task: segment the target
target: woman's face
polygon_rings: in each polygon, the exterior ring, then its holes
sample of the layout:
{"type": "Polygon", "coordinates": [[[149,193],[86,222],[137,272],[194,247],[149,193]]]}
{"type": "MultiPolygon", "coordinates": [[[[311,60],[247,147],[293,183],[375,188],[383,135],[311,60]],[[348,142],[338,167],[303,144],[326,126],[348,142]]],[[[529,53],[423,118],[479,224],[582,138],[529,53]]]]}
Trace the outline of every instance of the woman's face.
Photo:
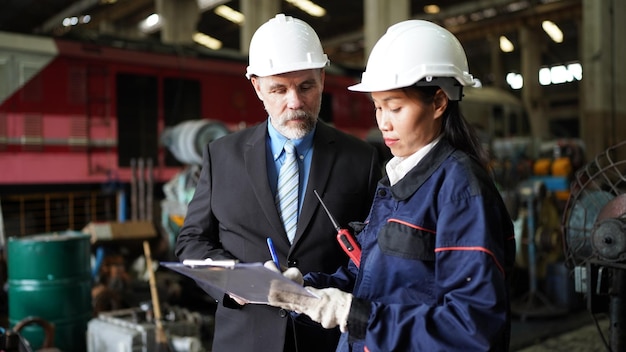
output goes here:
{"type": "Polygon", "coordinates": [[[383,141],[395,157],[408,157],[435,139],[441,133],[441,118],[447,106],[448,98],[440,88],[433,98],[427,98],[419,91],[412,89],[395,89],[390,91],[374,92],[370,94],[374,102],[378,127],[382,133],[383,141]]]}

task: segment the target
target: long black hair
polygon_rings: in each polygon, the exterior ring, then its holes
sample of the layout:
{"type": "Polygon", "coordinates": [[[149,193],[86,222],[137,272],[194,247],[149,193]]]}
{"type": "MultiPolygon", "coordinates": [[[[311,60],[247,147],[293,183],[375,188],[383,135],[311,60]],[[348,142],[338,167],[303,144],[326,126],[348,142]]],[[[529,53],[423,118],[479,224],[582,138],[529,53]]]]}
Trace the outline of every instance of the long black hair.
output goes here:
{"type": "MultiPolygon", "coordinates": [[[[442,134],[452,146],[466,153],[480,163],[483,167],[487,168],[489,161],[488,155],[483,147],[475,129],[465,118],[460,110],[459,101],[449,100],[446,110],[442,117],[442,134]]],[[[425,102],[429,103],[433,101],[436,93],[441,88],[438,86],[412,86],[408,89],[414,89],[418,91],[425,102]]]]}

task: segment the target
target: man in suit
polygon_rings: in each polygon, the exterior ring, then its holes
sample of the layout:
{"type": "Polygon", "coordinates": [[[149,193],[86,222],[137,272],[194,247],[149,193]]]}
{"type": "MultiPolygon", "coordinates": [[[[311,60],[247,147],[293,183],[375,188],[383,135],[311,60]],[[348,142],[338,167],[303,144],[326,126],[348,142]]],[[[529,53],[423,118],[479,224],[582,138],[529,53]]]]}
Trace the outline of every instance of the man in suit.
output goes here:
{"type": "MultiPolygon", "coordinates": [[[[351,221],[361,221],[366,218],[381,170],[376,150],[364,141],[344,133],[318,120],[325,77],[324,69],[329,61],[314,30],[301,20],[280,14],[260,27],[254,34],[250,44],[249,64],[246,74],[269,115],[266,121],[211,142],[204,150],[201,174],[183,226],[177,239],[176,254],[179,260],[192,259],[236,259],[242,262],[265,262],[271,259],[265,238],[272,237],[281,265],[299,268],[302,273],[315,272],[333,273],[338,267],[348,263],[348,258],[335,239],[336,232],[313,191],[317,191],[340,225],[344,227],[351,221]],[[290,239],[284,226],[276,198],[279,174],[286,154],[282,147],[289,141],[295,145],[299,173],[296,235],[290,239]]],[[[340,331],[324,329],[310,321],[299,321],[284,310],[265,305],[248,304],[240,305],[237,300],[204,287],[217,302],[213,352],[278,351],[334,351],[340,331]]]]}

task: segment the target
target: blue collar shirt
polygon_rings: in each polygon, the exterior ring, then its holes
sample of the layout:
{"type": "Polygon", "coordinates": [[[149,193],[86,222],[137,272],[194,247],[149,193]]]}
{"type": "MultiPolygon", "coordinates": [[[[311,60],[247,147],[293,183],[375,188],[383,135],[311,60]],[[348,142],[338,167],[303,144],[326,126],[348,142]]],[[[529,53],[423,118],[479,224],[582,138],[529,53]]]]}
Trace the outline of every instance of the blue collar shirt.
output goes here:
{"type": "MultiPolygon", "coordinates": [[[[271,116],[268,119],[268,137],[266,141],[267,172],[269,184],[273,194],[276,196],[278,176],[279,171],[285,159],[284,145],[288,139],[277,131],[271,123],[271,116]]],[[[301,210],[304,192],[307,186],[309,173],[311,165],[313,146],[313,139],[315,132],[315,127],[311,132],[301,139],[292,140],[298,154],[299,179],[298,204],[299,211],[301,210]]]]}

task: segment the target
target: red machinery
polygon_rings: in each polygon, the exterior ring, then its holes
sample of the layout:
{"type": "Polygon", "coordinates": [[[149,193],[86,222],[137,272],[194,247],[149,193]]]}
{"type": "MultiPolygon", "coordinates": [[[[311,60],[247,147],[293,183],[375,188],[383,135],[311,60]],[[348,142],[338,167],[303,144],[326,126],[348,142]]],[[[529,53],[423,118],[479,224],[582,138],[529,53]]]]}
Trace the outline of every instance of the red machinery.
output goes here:
{"type": "MultiPolygon", "coordinates": [[[[206,119],[218,121],[233,130],[262,121],[266,116],[262,105],[244,74],[247,63],[244,57],[211,57],[190,48],[160,47],[132,49],[126,43],[124,48],[91,43],[5,33],[0,34],[0,185],[98,184],[109,181],[128,182],[131,178],[131,161],[135,159],[153,159],[155,183],[168,182],[182,166],[159,142],[162,132],[167,128],[188,120],[206,119]]],[[[362,137],[375,125],[368,96],[348,92],[346,87],[355,82],[355,78],[338,72],[331,66],[327,75],[321,115],[339,128],[362,137]]]]}

